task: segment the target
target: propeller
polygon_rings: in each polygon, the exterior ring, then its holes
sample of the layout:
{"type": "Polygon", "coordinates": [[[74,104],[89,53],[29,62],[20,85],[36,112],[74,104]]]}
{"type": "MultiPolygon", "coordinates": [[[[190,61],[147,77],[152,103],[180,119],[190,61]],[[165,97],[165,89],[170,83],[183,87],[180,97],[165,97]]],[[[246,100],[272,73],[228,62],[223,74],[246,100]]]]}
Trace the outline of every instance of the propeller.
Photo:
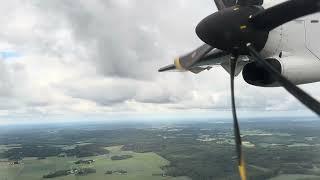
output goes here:
{"type": "Polygon", "coordinates": [[[218,49],[215,49],[209,45],[205,44],[203,44],[203,45],[191,52],[179,57],[174,59],[174,64],[169,65],[161,68],[158,70],[159,72],[172,71],[178,70],[183,71],[189,71],[193,73],[197,74],[205,70],[210,70],[212,66],[207,66],[209,61],[212,59],[217,59],[229,55],[229,53],[218,49]]]}
{"type": "Polygon", "coordinates": [[[313,98],[308,94],[281,75],[276,68],[263,58],[259,53],[265,46],[269,36],[269,32],[285,23],[300,17],[320,11],[320,0],[290,0],[279,4],[273,7],[266,9],[262,8],[263,0],[214,0],[219,11],[210,15],[201,21],[196,28],[196,32],[198,36],[205,44],[193,51],[183,56],[176,58],[173,65],[170,65],[163,68],[159,69],[160,72],[164,71],[177,69],[182,70],[187,70],[196,73],[200,72],[205,69],[198,67],[192,67],[203,59],[206,55],[210,56],[220,56],[221,54],[232,54],[229,62],[230,68],[231,103],[232,109],[236,150],[238,161],[239,174],[242,180],[246,180],[247,176],[244,156],[242,150],[242,143],[239,124],[236,112],[234,89],[234,80],[237,60],[240,55],[248,55],[256,59],[266,71],[268,71],[279,84],[311,110],[320,116],[320,103],[313,98]],[[215,48],[216,52],[211,52],[215,48]]]}
{"type": "Polygon", "coordinates": [[[287,1],[282,3],[278,5],[265,10],[263,10],[256,14],[252,16],[250,21],[256,29],[265,30],[269,31],[285,23],[300,17],[317,12],[318,10],[319,12],[320,1],[318,0],[290,0],[292,1],[287,1]]]}
{"type": "Polygon", "coordinates": [[[233,119],[234,131],[235,140],[237,157],[238,159],[238,168],[240,176],[242,180],[246,180],[246,170],[243,152],[242,151],[242,142],[240,133],[240,129],[236,112],[235,100],[234,91],[234,83],[235,71],[238,57],[236,56],[231,56],[230,61],[229,59],[230,69],[230,77],[231,97],[231,102],[233,119]]]}
{"type": "Polygon", "coordinates": [[[196,63],[203,57],[207,54],[212,50],[214,49],[213,47],[207,44],[203,44],[203,45],[199,47],[193,51],[183,56],[181,56],[177,58],[174,60],[174,64],[177,69],[184,70],[189,70],[190,67],[196,63]]]}
{"type": "Polygon", "coordinates": [[[285,23],[300,17],[317,12],[320,8],[320,0],[290,0],[265,10],[262,6],[262,1],[256,2],[256,4],[251,4],[255,1],[247,0],[238,0],[234,6],[230,7],[224,4],[224,0],[214,0],[219,10],[219,11],[203,19],[196,27],[196,32],[199,38],[210,46],[227,52],[233,55],[229,62],[230,66],[231,100],[234,128],[234,132],[239,172],[241,179],[247,180],[244,156],[242,150],[242,144],[239,125],[236,112],[234,89],[234,78],[238,55],[250,55],[258,61],[267,71],[271,73],[274,79],[290,93],[320,117],[320,103],[280,74],[270,63],[263,59],[259,53],[264,47],[267,41],[268,37],[270,31],[285,23]]]}

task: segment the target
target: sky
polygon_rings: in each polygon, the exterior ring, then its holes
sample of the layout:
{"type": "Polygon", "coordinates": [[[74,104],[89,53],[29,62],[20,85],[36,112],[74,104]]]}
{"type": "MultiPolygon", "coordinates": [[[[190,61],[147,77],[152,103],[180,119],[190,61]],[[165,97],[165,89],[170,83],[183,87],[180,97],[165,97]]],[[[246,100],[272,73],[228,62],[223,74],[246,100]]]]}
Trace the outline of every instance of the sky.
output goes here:
{"type": "MultiPolygon", "coordinates": [[[[219,66],[199,74],[170,72],[161,74],[156,71],[161,67],[173,63],[173,58],[190,51],[202,44],[194,32],[195,27],[199,21],[216,10],[212,0],[159,0],[155,1],[145,0],[56,0],[52,1],[36,0],[12,0],[1,2],[0,10],[0,124],[32,122],[89,121],[94,120],[115,121],[119,119],[142,118],[146,119],[176,117],[210,117],[215,118],[230,117],[229,75],[219,66]]],[[[299,115],[314,116],[282,88],[264,88],[251,86],[245,83],[241,75],[236,80],[236,100],[240,115],[244,117],[259,116],[292,116],[299,115]]],[[[320,100],[319,83],[301,86],[301,87],[320,100]]]]}

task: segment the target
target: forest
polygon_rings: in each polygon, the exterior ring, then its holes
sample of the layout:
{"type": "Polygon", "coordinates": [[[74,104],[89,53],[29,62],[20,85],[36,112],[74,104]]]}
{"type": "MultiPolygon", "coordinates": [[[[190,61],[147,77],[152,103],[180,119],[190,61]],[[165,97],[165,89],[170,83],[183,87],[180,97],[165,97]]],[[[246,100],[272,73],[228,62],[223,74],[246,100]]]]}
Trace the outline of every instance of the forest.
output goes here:
{"type": "MultiPolygon", "coordinates": [[[[12,148],[0,154],[2,158],[8,158],[41,157],[56,156],[60,153],[65,152],[68,156],[85,157],[110,153],[103,147],[121,145],[123,151],[132,151],[141,153],[154,152],[171,162],[162,168],[167,176],[188,176],[195,180],[210,179],[237,179],[238,177],[236,166],[236,160],[231,123],[209,123],[185,124],[181,123],[179,124],[162,126],[138,127],[122,128],[117,127],[113,129],[108,125],[97,125],[90,128],[82,129],[80,128],[68,129],[49,127],[51,128],[34,129],[30,132],[26,133],[20,131],[0,135],[0,144],[21,144],[21,148],[12,148]],[[77,142],[86,143],[83,145],[77,145],[71,149],[63,149],[61,145],[65,146],[79,143],[77,142]]],[[[274,121],[244,122],[242,126],[243,141],[253,144],[252,146],[244,146],[244,151],[250,179],[265,179],[277,176],[283,174],[297,174],[320,175],[320,171],[315,170],[320,166],[320,122],[314,121],[292,123],[290,120],[282,121],[274,121]]],[[[120,160],[130,158],[130,156],[123,155],[110,158],[114,160],[120,160]]]]}

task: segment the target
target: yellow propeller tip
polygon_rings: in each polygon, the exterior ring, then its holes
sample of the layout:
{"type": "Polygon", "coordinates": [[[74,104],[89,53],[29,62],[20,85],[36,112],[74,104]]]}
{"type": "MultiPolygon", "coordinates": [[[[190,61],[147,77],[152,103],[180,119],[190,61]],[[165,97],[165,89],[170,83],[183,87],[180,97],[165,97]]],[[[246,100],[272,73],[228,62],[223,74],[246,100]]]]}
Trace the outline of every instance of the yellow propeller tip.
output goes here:
{"type": "Polygon", "coordinates": [[[247,176],[245,164],[243,160],[242,160],[240,165],[238,166],[239,172],[241,179],[242,180],[247,180],[247,176]]]}

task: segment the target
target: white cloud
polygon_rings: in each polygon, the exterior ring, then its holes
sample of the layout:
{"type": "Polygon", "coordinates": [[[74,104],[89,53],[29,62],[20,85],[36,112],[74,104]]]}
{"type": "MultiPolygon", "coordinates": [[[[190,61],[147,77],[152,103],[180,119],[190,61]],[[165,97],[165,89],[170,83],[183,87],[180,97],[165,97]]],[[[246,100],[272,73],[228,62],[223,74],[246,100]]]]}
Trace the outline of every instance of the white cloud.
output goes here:
{"type": "MultiPolygon", "coordinates": [[[[194,28],[201,19],[216,9],[211,1],[171,0],[158,1],[142,0],[114,0],[110,1],[94,0],[90,1],[84,0],[77,1],[69,0],[44,1],[40,0],[25,1],[19,0],[12,0],[4,2],[0,8],[0,23],[0,52],[15,52],[20,55],[9,59],[0,58],[0,119],[11,120],[24,120],[71,119],[78,118],[83,119],[111,117],[116,115],[136,112],[142,114],[158,113],[163,114],[177,112],[208,112],[214,110],[228,110],[230,105],[229,94],[229,78],[222,68],[215,68],[210,71],[195,75],[188,73],[158,73],[157,69],[162,66],[171,63],[174,56],[185,53],[201,44],[194,32],[194,28]]],[[[237,104],[241,110],[273,111],[305,108],[300,105],[283,90],[279,88],[267,89],[249,86],[239,76],[236,85],[237,104]]],[[[317,91],[318,84],[305,86],[313,95],[320,95],[317,91]]]]}

